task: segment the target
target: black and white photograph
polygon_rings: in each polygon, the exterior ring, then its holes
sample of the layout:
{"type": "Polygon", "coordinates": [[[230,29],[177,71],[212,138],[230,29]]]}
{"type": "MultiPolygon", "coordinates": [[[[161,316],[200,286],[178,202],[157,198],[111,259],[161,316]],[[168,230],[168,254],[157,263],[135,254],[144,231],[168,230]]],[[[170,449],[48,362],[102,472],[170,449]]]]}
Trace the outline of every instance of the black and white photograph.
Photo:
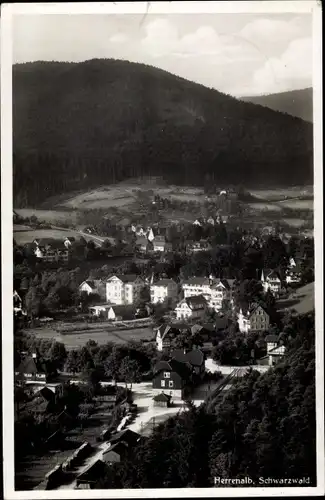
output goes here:
{"type": "Polygon", "coordinates": [[[2,349],[5,499],[174,497],[307,496],[324,495],[323,228],[322,155],[321,6],[318,1],[136,2],[3,4],[1,14],[2,349]]]}

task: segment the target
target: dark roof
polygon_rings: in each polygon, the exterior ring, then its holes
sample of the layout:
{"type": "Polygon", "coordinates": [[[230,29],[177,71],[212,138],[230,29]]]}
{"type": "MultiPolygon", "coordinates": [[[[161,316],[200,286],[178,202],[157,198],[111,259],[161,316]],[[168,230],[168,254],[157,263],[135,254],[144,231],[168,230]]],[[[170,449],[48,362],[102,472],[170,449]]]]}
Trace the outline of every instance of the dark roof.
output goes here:
{"type": "Polygon", "coordinates": [[[21,362],[16,371],[20,372],[21,373],[46,373],[46,366],[38,360],[30,356],[26,356],[21,362]]]}
{"type": "Polygon", "coordinates": [[[136,281],[137,278],[139,278],[139,276],[135,274],[130,274],[126,275],[114,274],[116,275],[112,275],[109,279],[114,278],[112,277],[116,277],[119,279],[124,283],[130,283],[136,281]]]}
{"type": "Polygon", "coordinates": [[[194,277],[186,280],[184,280],[183,284],[192,285],[209,285],[210,281],[209,282],[209,278],[205,277],[194,277]]]}
{"type": "Polygon", "coordinates": [[[127,451],[129,444],[123,441],[120,441],[112,445],[103,453],[103,457],[108,454],[112,452],[114,452],[121,456],[124,456],[127,452],[127,451]]]}
{"type": "Polygon", "coordinates": [[[110,439],[110,443],[113,444],[120,442],[124,442],[131,446],[137,443],[141,436],[137,433],[128,429],[126,429],[113,435],[110,439]]]}
{"type": "Polygon", "coordinates": [[[147,245],[148,243],[148,241],[146,237],[144,236],[140,237],[137,237],[135,243],[137,245],[147,245]]]}
{"type": "Polygon", "coordinates": [[[95,284],[93,280],[85,280],[84,283],[88,284],[90,287],[94,289],[95,288],[95,284]]]}
{"type": "Polygon", "coordinates": [[[57,249],[57,250],[61,249],[66,251],[67,250],[65,246],[63,241],[54,239],[55,238],[43,238],[39,240],[38,246],[41,248],[47,247],[48,246],[52,248],[50,249],[57,249]]]}
{"type": "Polygon", "coordinates": [[[229,320],[228,317],[224,316],[225,317],[219,317],[215,319],[214,325],[214,329],[216,330],[220,330],[225,329],[228,325],[229,320]]]}
{"type": "Polygon", "coordinates": [[[44,387],[39,391],[36,393],[39,395],[45,400],[49,402],[54,400],[55,396],[53,392],[48,387],[44,387]]]}
{"type": "Polygon", "coordinates": [[[191,307],[194,305],[202,305],[206,304],[206,299],[201,295],[197,295],[199,296],[194,296],[183,299],[185,300],[189,307],[191,307]]]}
{"type": "Polygon", "coordinates": [[[169,361],[161,361],[156,364],[154,368],[154,373],[155,375],[162,371],[172,371],[178,374],[181,378],[185,380],[189,378],[191,373],[190,369],[189,368],[184,362],[180,362],[174,359],[170,359],[169,361]]]}
{"type": "Polygon", "coordinates": [[[171,353],[171,358],[182,363],[190,363],[190,365],[195,366],[202,366],[203,363],[204,365],[204,356],[203,352],[197,349],[193,349],[190,351],[184,353],[184,349],[177,349],[172,352],[171,353]]]}
{"type": "Polygon", "coordinates": [[[114,312],[116,316],[122,316],[123,319],[129,318],[133,318],[134,314],[135,316],[136,308],[132,305],[111,305],[109,309],[113,309],[114,312]]]}
{"type": "Polygon", "coordinates": [[[77,477],[77,482],[80,481],[95,482],[99,480],[105,473],[107,466],[102,460],[97,460],[97,461],[88,467],[84,472],[80,473],[77,477]]]}
{"type": "Polygon", "coordinates": [[[153,286],[168,286],[170,284],[176,284],[176,282],[172,279],[161,279],[155,283],[153,283],[153,286]]]}
{"type": "Polygon", "coordinates": [[[178,322],[176,322],[172,324],[172,327],[175,328],[181,332],[188,331],[190,331],[190,326],[186,323],[178,322]]]}
{"type": "Polygon", "coordinates": [[[58,241],[54,239],[56,238],[35,238],[34,241],[35,242],[37,241],[39,245],[39,246],[43,246],[52,244],[54,241],[58,241]]]}
{"type": "Polygon", "coordinates": [[[169,395],[163,394],[165,393],[161,393],[153,397],[153,400],[156,401],[166,402],[170,402],[171,398],[171,396],[169,395]]]}
{"type": "Polygon", "coordinates": [[[265,337],[265,341],[268,342],[273,343],[278,341],[278,336],[276,335],[270,334],[265,337]]]}
{"type": "Polygon", "coordinates": [[[250,306],[249,311],[250,315],[254,314],[256,310],[258,310],[260,307],[264,312],[264,313],[268,315],[269,317],[269,315],[265,309],[264,307],[263,307],[259,304],[258,304],[255,303],[250,306]]]}

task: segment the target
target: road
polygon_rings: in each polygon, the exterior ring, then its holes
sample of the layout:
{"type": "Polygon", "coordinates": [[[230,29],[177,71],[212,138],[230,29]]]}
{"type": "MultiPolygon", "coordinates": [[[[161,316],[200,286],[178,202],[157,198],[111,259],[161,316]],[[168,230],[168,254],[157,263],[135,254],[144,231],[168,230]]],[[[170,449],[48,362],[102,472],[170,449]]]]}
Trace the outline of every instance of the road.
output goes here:
{"type": "Polygon", "coordinates": [[[242,367],[236,366],[226,366],[218,365],[213,359],[209,358],[207,358],[205,362],[205,367],[206,371],[214,373],[219,371],[220,372],[224,375],[229,375],[233,370],[238,369],[246,370],[247,371],[250,367],[251,368],[260,372],[261,373],[265,373],[270,367],[266,365],[254,365],[242,367]]]}

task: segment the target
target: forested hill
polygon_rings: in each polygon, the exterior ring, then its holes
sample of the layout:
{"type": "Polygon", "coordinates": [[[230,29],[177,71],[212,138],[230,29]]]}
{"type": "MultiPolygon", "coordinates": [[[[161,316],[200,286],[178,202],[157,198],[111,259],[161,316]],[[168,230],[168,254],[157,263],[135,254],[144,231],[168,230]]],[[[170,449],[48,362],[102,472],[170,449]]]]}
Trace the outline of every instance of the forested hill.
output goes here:
{"type": "Polygon", "coordinates": [[[178,184],[202,184],[206,174],[212,175],[217,183],[280,185],[312,182],[312,125],[296,118],[245,102],[146,65],[117,60],[92,60],[80,63],[39,62],[14,65],[13,72],[14,179],[14,201],[16,207],[38,202],[50,195],[75,189],[113,182],[143,175],[163,176],[167,181],[178,184]]]}
{"type": "Polygon", "coordinates": [[[264,106],[274,110],[283,112],[293,116],[298,117],[309,122],[313,122],[313,88],[307,88],[305,89],[297,90],[279,93],[258,96],[246,97],[242,97],[241,100],[264,106]]]}

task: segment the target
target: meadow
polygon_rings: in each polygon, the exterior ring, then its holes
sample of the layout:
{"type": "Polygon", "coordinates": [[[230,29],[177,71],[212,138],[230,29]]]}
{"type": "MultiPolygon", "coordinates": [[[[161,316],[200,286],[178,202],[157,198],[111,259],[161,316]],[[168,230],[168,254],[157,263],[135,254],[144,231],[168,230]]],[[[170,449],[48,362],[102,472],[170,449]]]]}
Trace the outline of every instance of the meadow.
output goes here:
{"type": "Polygon", "coordinates": [[[74,231],[67,229],[36,229],[24,230],[18,231],[14,229],[14,239],[18,245],[23,245],[28,243],[32,243],[35,239],[40,238],[48,238],[63,239],[70,236],[71,237],[80,238],[80,234],[76,231],[74,231]]]}
{"type": "Polygon", "coordinates": [[[149,341],[153,339],[153,332],[152,327],[146,327],[124,330],[118,329],[114,330],[98,326],[98,329],[94,329],[68,334],[60,334],[54,329],[50,327],[36,328],[26,330],[26,332],[34,335],[38,338],[47,339],[54,339],[64,344],[67,350],[75,349],[83,346],[91,339],[101,345],[111,342],[118,344],[125,344],[132,340],[138,341],[143,340],[149,341]]]}

